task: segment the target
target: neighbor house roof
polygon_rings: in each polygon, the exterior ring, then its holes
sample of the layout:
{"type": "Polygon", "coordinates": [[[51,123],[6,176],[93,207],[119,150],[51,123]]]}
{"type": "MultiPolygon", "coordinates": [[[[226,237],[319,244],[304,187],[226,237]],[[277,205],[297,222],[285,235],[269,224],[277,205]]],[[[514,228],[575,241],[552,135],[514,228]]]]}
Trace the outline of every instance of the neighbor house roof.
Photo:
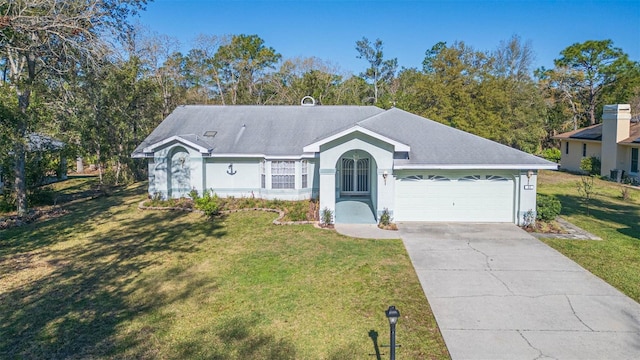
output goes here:
{"type": "MultiPolygon", "coordinates": [[[[554,139],[567,140],[585,140],[602,141],[602,124],[598,124],[559,134],[553,137],[554,139]]],[[[619,142],[619,144],[640,144],[640,122],[636,121],[632,121],[630,124],[630,136],[627,138],[619,142]]]]}
{"type": "Polygon", "coordinates": [[[65,143],[47,135],[39,133],[29,133],[26,135],[27,139],[27,151],[48,151],[59,150],[65,147],[65,143]]]}
{"type": "Polygon", "coordinates": [[[396,108],[385,110],[372,106],[181,106],[172,113],[137,147],[132,156],[137,157],[151,156],[154,149],[165,144],[171,139],[183,139],[197,146],[199,150],[208,149],[210,156],[262,155],[268,157],[288,156],[293,157],[302,156],[305,150],[317,151],[317,146],[341,134],[357,131],[370,135],[378,134],[378,138],[391,144],[400,152],[408,152],[408,158],[395,159],[395,168],[501,168],[510,169],[525,168],[556,169],[556,164],[518,150],[410,113],[396,108]]]}

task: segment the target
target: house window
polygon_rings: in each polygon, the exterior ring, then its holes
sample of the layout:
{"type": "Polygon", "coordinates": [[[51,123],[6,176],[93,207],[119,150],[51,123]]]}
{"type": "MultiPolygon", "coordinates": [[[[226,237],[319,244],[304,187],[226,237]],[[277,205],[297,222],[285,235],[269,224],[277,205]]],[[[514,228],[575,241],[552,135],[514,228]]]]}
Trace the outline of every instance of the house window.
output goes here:
{"type": "Polygon", "coordinates": [[[569,142],[566,142],[565,145],[565,154],[569,154],[569,142]]]}
{"type": "Polygon", "coordinates": [[[631,151],[631,167],[630,172],[637,173],[638,173],[639,169],[639,149],[637,148],[632,148],[631,151]]]}
{"type": "Polygon", "coordinates": [[[351,193],[355,194],[362,193],[369,193],[369,158],[359,159],[342,158],[342,193],[351,193]]]}
{"type": "Polygon", "coordinates": [[[263,160],[261,163],[260,169],[260,173],[261,179],[260,177],[261,184],[261,188],[264,189],[266,188],[266,161],[263,160]]]}
{"type": "Polygon", "coordinates": [[[584,157],[588,156],[586,155],[587,153],[587,145],[588,144],[584,143],[582,145],[582,156],[584,157]]]}
{"type": "Polygon", "coordinates": [[[307,188],[308,186],[308,163],[306,160],[302,160],[301,163],[301,188],[307,188]]]}
{"type": "Polygon", "coordinates": [[[295,189],[295,161],[272,161],[271,166],[272,188],[275,189],[295,189]]]}

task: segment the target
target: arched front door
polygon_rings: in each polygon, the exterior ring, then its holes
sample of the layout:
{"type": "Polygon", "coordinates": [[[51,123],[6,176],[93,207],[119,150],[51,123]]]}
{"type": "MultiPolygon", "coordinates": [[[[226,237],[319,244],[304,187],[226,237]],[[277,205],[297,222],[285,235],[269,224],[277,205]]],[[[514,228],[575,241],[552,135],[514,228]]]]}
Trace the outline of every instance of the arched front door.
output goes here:
{"type": "Polygon", "coordinates": [[[359,158],[356,153],[354,156],[344,157],[341,160],[342,169],[341,174],[341,195],[369,195],[371,186],[370,181],[370,158],[359,158]]]}
{"type": "Polygon", "coordinates": [[[191,189],[190,172],[190,160],[189,153],[184,148],[178,147],[171,153],[168,170],[168,184],[169,198],[175,198],[186,197],[191,189]]]}

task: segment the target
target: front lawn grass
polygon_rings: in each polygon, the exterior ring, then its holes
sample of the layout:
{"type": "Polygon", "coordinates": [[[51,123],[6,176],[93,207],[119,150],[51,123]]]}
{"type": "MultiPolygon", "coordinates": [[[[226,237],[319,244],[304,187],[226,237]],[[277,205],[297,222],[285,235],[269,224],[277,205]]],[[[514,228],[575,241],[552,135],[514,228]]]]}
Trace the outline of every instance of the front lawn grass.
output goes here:
{"type": "Polygon", "coordinates": [[[578,192],[577,185],[581,176],[560,172],[542,171],[538,179],[538,191],[543,194],[555,195],[562,202],[562,216],[572,223],[602,238],[602,241],[567,240],[557,239],[544,239],[545,242],[575,261],[588,270],[617,288],[640,303],[640,189],[632,188],[628,190],[631,198],[626,201],[622,199],[622,185],[598,179],[593,180],[596,196],[590,201],[588,214],[587,206],[578,192]]]}
{"type": "Polygon", "coordinates": [[[310,225],[276,226],[271,224],[275,214],[260,212],[238,212],[209,221],[202,215],[182,212],[140,211],[136,207],[145,196],[146,184],[139,184],[92,200],[67,204],[70,213],[58,218],[0,231],[0,358],[35,358],[272,359],[372,359],[388,357],[388,323],[383,311],[390,305],[396,305],[402,314],[398,324],[398,357],[409,359],[448,359],[448,353],[410,261],[400,240],[364,240],[348,238],[310,225]],[[374,338],[382,355],[377,357],[374,338]]]}

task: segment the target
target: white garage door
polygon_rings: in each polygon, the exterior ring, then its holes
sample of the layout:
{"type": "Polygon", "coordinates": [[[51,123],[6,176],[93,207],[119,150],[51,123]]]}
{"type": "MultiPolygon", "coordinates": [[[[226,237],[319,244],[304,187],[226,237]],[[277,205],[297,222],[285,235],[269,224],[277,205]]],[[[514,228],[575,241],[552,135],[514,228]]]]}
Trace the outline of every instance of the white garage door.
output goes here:
{"type": "Polygon", "coordinates": [[[448,177],[444,175],[409,175],[396,180],[396,193],[394,217],[394,221],[449,221],[482,222],[512,222],[514,210],[514,181],[506,175],[472,175],[456,177],[448,177]]]}

